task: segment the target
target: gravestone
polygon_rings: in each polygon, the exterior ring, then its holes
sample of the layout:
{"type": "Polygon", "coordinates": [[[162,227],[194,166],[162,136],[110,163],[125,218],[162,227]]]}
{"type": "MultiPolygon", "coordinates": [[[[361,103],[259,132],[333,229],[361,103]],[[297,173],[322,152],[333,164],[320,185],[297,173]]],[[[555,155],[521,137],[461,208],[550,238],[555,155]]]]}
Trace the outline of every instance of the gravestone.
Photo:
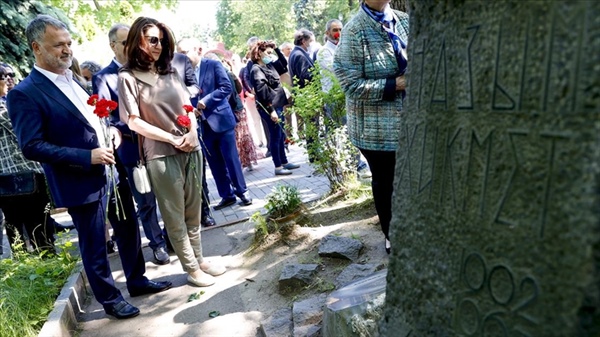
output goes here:
{"type": "Polygon", "coordinates": [[[600,330],[600,23],[600,1],[449,1],[420,0],[411,1],[408,88],[396,168],[391,232],[393,247],[387,279],[386,305],[379,332],[385,336],[600,336],[600,330]]]}

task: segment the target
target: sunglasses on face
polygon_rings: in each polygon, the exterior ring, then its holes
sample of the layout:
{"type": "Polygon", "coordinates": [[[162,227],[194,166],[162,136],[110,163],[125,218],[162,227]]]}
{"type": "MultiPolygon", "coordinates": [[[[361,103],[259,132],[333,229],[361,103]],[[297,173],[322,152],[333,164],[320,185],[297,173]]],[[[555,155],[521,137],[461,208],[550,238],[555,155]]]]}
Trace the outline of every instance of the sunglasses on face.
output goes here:
{"type": "Polygon", "coordinates": [[[121,44],[123,46],[127,45],[126,44],[126,40],[121,40],[123,41],[113,41],[113,43],[121,44]]]}
{"type": "Polygon", "coordinates": [[[146,36],[147,39],[149,43],[152,47],[156,47],[160,41],[161,45],[162,45],[167,41],[163,38],[164,39],[159,39],[158,37],[154,36],[146,36]]]}
{"type": "Polygon", "coordinates": [[[8,77],[13,78],[16,76],[15,73],[7,73],[3,75],[0,75],[0,79],[4,79],[8,77]]]}

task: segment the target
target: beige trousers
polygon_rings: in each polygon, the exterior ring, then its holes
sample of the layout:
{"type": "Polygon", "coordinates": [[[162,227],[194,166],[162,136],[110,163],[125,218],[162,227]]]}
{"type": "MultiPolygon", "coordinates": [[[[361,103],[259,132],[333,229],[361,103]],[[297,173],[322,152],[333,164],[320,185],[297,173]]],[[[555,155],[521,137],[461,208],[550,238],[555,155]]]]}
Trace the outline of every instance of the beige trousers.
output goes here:
{"type": "Polygon", "coordinates": [[[192,272],[198,270],[203,260],[200,230],[202,190],[201,186],[202,166],[202,155],[200,151],[149,160],[146,164],[153,191],[156,195],[157,203],[174,250],[185,272],[192,272]]]}

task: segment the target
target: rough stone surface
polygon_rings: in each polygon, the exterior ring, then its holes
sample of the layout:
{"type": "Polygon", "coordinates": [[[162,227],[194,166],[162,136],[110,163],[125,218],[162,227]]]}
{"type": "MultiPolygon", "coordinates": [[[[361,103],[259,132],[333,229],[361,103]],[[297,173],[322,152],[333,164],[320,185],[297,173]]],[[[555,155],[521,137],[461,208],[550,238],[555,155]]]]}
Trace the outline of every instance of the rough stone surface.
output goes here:
{"type": "Polygon", "coordinates": [[[376,264],[350,264],[339,274],[335,281],[336,288],[342,287],[353,281],[358,279],[372,274],[376,272],[378,268],[376,264]]]}
{"type": "Polygon", "coordinates": [[[600,1],[455,1],[422,0],[411,1],[408,88],[396,166],[391,234],[393,249],[389,267],[385,316],[379,332],[384,336],[570,336],[600,336],[600,247],[599,243],[600,129],[600,1]]]}
{"type": "Polygon", "coordinates": [[[272,337],[289,336],[293,333],[292,308],[284,308],[277,311],[263,322],[261,322],[260,331],[263,337],[272,337]]]}
{"type": "Polygon", "coordinates": [[[284,267],[280,276],[279,281],[279,290],[283,292],[299,287],[303,287],[311,284],[314,275],[315,275],[318,265],[316,264],[292,264],[284,266],[284,267]]]}
{"type": "Polygon", "coordinates": [[[292,309],[293,327],[294,331],[293,336],[308,336],[315,337],[320,336],[321,326],[323,315],[323,309],[325,305],[326,295],[322,294],[302,301],[295,302],[292,309]]]}
{"type": "Polygon", "coordinates": [[[357,260],[363,245],[360,241],[355,239],[331,235],[326,235],[321,241],[318,254],[323,257],[330,257],[347,259],[353,261],[357,260]]]}

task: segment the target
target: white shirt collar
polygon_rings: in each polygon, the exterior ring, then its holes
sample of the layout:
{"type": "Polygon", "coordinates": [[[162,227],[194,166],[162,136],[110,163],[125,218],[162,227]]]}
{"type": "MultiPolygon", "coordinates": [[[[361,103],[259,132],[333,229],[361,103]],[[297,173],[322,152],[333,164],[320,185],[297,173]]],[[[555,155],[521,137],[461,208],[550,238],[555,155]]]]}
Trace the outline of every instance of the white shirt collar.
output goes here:
{"type": "Polygon", "coordinates": [[[35,66],[33,67],[45,76],[51,81],[54,83],[58,81],[60,79],[65,79],[66,77],[67,82],[70,83],[72,79],[73,74],[71,70],[67,69],[64,75],[59,74],[43,69],[37,65],[33,65],[35,66]]]}

